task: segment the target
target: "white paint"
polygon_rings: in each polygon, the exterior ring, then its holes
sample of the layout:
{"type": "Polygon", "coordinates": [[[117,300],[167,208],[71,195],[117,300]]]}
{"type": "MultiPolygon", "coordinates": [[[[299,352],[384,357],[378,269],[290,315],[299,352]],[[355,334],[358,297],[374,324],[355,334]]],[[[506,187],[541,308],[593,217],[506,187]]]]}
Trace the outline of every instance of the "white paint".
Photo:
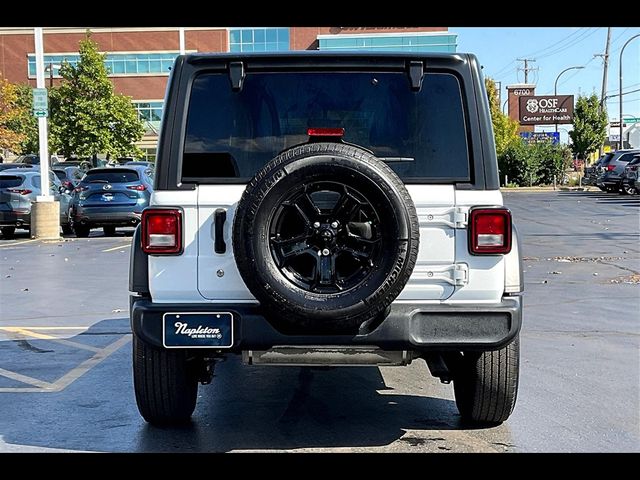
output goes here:
{"type": "MultiPolygon", "coordinates": [[[[489,191],[455,190],[452,185],[406,185],[418,211],[420,227],[420,245],[417,263],[412,276],[398,298],[397,302],[425,303],[470,304],[479,303],[486,304],[499,302],[505,290],[505,261],[503,256],[473,256],[468,253],[467,222],[469,208],[475,206],[499,206],[504,204],[499,190],[489,191]]],[[[184,214],[184,253],[179,256],[149,256],[150,292],[155,303],[201,303],[205,301],[211,303],[256,303],[255,299],[245,285],[237,269],[232,248],[232,227],[237,204],[246,185],[202,185],[191,191],[154,191],[150,205],[182,207],[184,214]],[[214,250],[214,211],[220,207],[228,211],[222,235],[227,247],[225,254],[216,254],[214,250]],[[218,269],[224,271],[222,278],[217,275],[218,269]]]]}

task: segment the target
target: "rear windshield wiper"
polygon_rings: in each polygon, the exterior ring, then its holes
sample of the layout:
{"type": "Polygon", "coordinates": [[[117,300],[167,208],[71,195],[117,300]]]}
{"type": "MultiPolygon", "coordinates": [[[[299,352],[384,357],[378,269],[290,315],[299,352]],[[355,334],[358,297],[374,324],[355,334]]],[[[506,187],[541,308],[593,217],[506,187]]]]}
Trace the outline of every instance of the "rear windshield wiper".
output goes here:
{"type": "Polygon", "coordinates": [[[385,162],[411,162],[415,161],[415,159],[410,157],[377,157],[381,160],[385,162]]]}

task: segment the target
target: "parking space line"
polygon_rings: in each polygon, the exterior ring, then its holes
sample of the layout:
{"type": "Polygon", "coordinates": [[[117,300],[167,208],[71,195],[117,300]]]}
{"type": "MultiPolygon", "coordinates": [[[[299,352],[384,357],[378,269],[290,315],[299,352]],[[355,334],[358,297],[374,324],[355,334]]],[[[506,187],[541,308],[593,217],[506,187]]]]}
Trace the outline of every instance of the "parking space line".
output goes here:
{"type": "Polygon", "coordinates": [[[90,326],[22,326],[18,327],[0,327],[0,329],[15,328],[20,328],[26,330],[38,330],[47,331],[52,330],[50,331],[57,330],[86,330],[90,328],[90,326]]]}
{"type": "Polygon", "coordinates": [[[18,327],[0,327],[0,330],[33,338],[50,341],[81,349],[87,350],[95,352],[99,352],[101,349],[88,345],[64,339],[59,338],[54,336],[30,331],[24,328],[18,327]]]}
{"type": "Polygon", "coordinates": [[[5,244],[0,244],[0,248],[5,248],[14,246],[28,243],[38,241],[38,239],[29,239],[31,240],[27,240],[5,244]]]}
{"type": "Polygon", "coordinates": [[[79,378],[108,357],[131,340],[131,335],[128,334],[121,337],[117,340],[99,351],[93,356],[86,360],[53,383],[52,387],[53,391],[60,391],[62,390],[79,378]]]}
{"type": "Polygon", "coordinates": [[[62,391],[72,383],[103,361],[131,340],[131,334],[126,334],[104,348],[99,350],[90,358],[84,361],[74,368],[52,383],[43,381],[14,372],[6,370],[0,368],[0,375],[4,376],[11,379],[34,386],[35,387],[4,387],[0,388],[0,393],[52,393],[62,391]]]}
{"type": "Polygon", "coordinates": [[[131,243],[130,241],[129,243],[103,250],[102,249],[103,254],[105,252],[109,252],[122,249],[128,247],[130,247],[131,243]]]}
{"type": "MultiPolygon", "coordinates": [[[[37,387],[41,389],[51,388],[52,384],[48,382],[37,379],[18,373],[10,371],[0,368],[0,375],[13,380],[30,385],[37,387]]],[[[0,392],[8,389],[3,387],[0,392]]],[[[10,387],[9,390],[13,390],[10,387]]]]}

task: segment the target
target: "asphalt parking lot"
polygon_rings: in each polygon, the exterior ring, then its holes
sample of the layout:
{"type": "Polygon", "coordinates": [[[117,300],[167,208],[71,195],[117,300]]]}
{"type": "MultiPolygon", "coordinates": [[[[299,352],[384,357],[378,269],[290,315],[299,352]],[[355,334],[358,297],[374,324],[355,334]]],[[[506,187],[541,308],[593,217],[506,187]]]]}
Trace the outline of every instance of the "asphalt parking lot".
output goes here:
{"type": "Polygon", "coordinates": [[[236,358],[218,365],[212,385],[201,387],[192,425],[177,429],[160,429],[148,426],[137,413],[130,374],[131,338],[127,315],[127,272],[131,231],[107,238],[96,230],[89,239],[69,238],[62,242],[31,241],[24,235],[0,243],[0,451],[105,451],[109,452],[182,451],[254,451],[519,452],[640,452],[640,198],[593,192],[506,192],[505,201],[512,210],[524,245],[525,315],[521,341],[521,379],[518,403],[510,420],[499,427],[473,430],[461,426],[450,387],[431,377],[421,359],[409,367],[316,369],[310,368],[243,367],[236,358]]]}

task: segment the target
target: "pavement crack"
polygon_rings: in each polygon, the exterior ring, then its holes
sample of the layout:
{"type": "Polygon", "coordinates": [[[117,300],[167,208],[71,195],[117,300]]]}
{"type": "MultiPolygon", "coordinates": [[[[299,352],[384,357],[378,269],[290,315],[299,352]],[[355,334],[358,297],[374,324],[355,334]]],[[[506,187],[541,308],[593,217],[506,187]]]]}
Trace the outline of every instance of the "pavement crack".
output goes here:
{"type": "Polygon", "coordinates": [[[37,347],[33,345],[29,342],[26,340],[22,339],[20,340],[15,340],[15,341],[19,348],[36,353],[50,353],[54,352],[54,350],[42,349],[37,347]]]}

